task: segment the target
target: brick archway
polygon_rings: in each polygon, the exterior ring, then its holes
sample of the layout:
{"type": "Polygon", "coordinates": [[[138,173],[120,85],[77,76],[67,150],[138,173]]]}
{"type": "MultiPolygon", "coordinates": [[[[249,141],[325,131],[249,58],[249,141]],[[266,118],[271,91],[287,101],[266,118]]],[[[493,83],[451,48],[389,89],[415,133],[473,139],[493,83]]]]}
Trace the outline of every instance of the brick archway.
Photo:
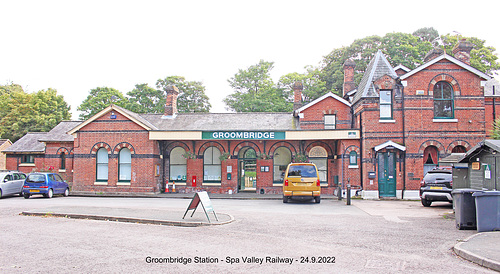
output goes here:
{"type": "Polygon", "coordinates": [[[460,86],[458,82],[453,76],[446,74],[442,73],[444,74],[439,74],[434,77],[430,82],[428,87],[428,91],[433,91],[434,89],[434,87],[438,82],[443,81],[448,82],[452,87],[454,92],[453,96],[460,95],[461,93],[461,91],[460,86]]]}
{"type": "Polygon", "coordinates": [[[423,155],[425,148],[427,148],[429,146],[435,146],[440,154],[443,155],[445,154],[445,148],[441,143],[436,140],[427,140],[420,145],[418,153],[421,155],[423,155]]]}
{"type": "Polygon", "coordinates": [[[95,144],[94,144],[91,149],[90,154],[95,155],[96,155],[98,150],[101,148],[105,148],[108,152],[109,156],[112,152],[112,150],[110,145],[104,142],[99,142],[95,144]]]}
{"type": "Polygon", "coordinates": [[[186,152],[190,152],[191,150],[187,144],[183,142],[179,141],[175,141],[177,142],[170,143],[165,149],[165,153],[166,151],[169,155],[173,148],[179,147],[183,148],[186,152]]]}
{"type": "Polygon", "coordinates": [[[279,148],[280,147],[285,147],[289,149],[293,155],[297,153],[297,151],[294,146],[290,143],[285,141],[282,141],[280,142],[275,143],[269,148],[268,153],[270,155],[274,155],[275,150],[279,148]]]}
{"type": "Polygon", "coordinates": [[[61,155],[59,154],[65,153],[67,155],[71,154],[70,153],[70,152],[67,148],[63,147],[61,147],[56,151],[56,155],[61,155]]]}
{"type": "Polygon", "coordinates": [[[261,152],[260,148],[254,143],[249,141],[245,141],[240,143],[234,148],[232,156],[237,157],[239,153],[240,150],[245,147],[249,147],[253,149],[254,149],[258,156],[261,152]]]}
{"type": "Polygon", "coordinates": [[[310,143],[305,149],[305,154],[308,155],[310,151],[313,147],[319,146],[324,148],[327,152],[329,157],[330,156],[333,155],[333,151],[331,147],[327,144],[321,141],[317,141],[310,143]]]}
{"type": "Polygon", "coordinates": [[[205,143],[199,148],[197,156],[198,155],[203,155],[206,149],[213,146],[213,147],[217,147],[221,152],[221,153],[225,153],[226,152],[224,148],[220,143],[214,141],[210,141],[205,143]]]}
{"type": "Polygon", "coordinates": [[[471,147],[470,143],[466,141],[462,140],[458,140],[451,142],[446,149],[446,153],[449,154],[451,154],[454,148],[458,146],[462,146],[465,147],[466,150],[469,150],[471,147]]]}
{"type": "Polygon", "coordinates": [[[113,150],[113,154],[118,154],[121,149],[124,148],[128,148],[130,150],[131,154],[135,154],[135,150],[133,146],[130,143],[126,142],[121,142],[115,146],[113,150]]]}

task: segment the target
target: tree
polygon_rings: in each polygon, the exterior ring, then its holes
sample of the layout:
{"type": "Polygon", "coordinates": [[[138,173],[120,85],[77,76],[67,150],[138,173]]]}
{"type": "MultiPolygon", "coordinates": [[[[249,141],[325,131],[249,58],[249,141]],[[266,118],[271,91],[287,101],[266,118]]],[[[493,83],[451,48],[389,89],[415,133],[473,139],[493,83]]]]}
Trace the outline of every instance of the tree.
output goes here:
{"type": "Polygon", "coordinates": [[[166,99],[163,91],[155,89],[150,87],[146,84],[137,84],[133,90],[127,93],[129,97],[129,102],[124,106],[128,109],[137,113],[163,113],[166,99]]]}
{"type": "Polygon", "coordinates": [[[258,64],[251,66],[245,70],[239,69],[238,73],[231,77],[228,81],[234,92],[223,99],[229,110],[239,112],[286,112],[292,110],[293,104],[288,100],[291,96],[289,91],[275,85],[272,80],[270,74],[274,63],[260,60],[258,64]]]}
{"type": "MultiPolygon", "coordinates": [[[[291,73],[281,76],[278,82],[278,87],[284,90],[287,95],[293,93],[293,86],[296,82],[300,82],[303,84],[303,88],[302,93],[304,98],[304,102],[309,102],[325,94],[325,90],[326,82],[321,79],[319,70],[310,66],[306,68],[307,72],[302,74],[296,73],[298,72],[291,73]]],[[[288,100],[292,101],[293,99],[288,100]]]]}
{"type": "Polygon", "coordinates": [[[88,96],[76,110],[81,111],[80,115],[80,119],[84,120],[88,119],[110,105],[114,104],[125,108],[129,103],[128,101],[121,92],[113,88],[105,87],[99,87],[91,90],[88,96]]]}
{"type": "Polygon", "coordinates": [[[71,119],[70,108],[61,95],[57,95],[57,91],[53,89],[42,90],[32,94],[25,93],[21,86],[13,84],[6,86],[0,86],[0,117],[2,117],[0,121],[0,134],[2,138],[9,139],[14,142],[23,136],[28,132],[46,132],[50,130],[63,120],[71,119]]]}
{"type": "MultiPolygon", "coordinates": [[[[376,36],[371,36],[356,40],[350,46],[335,49],[322,60],[320,67],[320,79],[326,83],[324,93],[331,90],[335,91],[340,95],[342,90],[343,78],[343,64],[349,58],[353,59],[356,63],[355,74],[355,82],[359,83],[366,68],[370,61],[379,49],[383,52],[393,67],[401,64],[411,69],[413,69],[422,64],[425,56],[436,44],[433,43],[439,36],[438,32],[432,28],[421,28],[412,34],[400,33],[389,33],[382,37],[376,36]]],[[[485,41],[474,37],[469,37],[466,39],[476,45],[471,52],[471,65],[476,68],[486,73],[492,73],[496,74],[495,70],[500,69],[494,47],[484,47],[485,41]]],[[[452,55],[452,49],[458,41],[458,37],[449,34],[441,37],[444,43],[444,46],[448,54],[452,55]]]]}
{"type": "MultiPolygon", "coordinates": [[[[179,76],[169,76],[163,79],[159,79],[156,84],[158,89],[162,90],[163,98],[165,95],[166,88],[170,85],[174,85],[178,88],[180,93],[177,100],[177,107],[178,111],[182,113],[203,112],[209,112],[211,107],[208,96],[205,93],[205,88],[201,82],[197,81],[187,81],[185,77],[179,76]]],[[[163,103],[159,112],[163,112],[163,110],[165,103],[165,99],[163,99],[163,103]]]]}

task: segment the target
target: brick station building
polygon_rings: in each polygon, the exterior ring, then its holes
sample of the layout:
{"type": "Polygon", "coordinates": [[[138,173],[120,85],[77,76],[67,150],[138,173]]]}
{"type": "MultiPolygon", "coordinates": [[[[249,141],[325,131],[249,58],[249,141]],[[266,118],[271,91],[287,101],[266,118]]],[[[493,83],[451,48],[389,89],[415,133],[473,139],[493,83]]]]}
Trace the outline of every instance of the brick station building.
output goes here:
{"type": "Polygon", "coordinates": [[[377,53],[368,66],[359,85],[354,84],[355,61],[349,59],[344,65],[344,86],[343,97],[328,93],[309,103],[302,105],[302,85],[298,82],[294,87],[294,112],[287,113],[177,113],[178,90],[174,87],[167,88],[167,101],[164,114],[138,114],[114,105],[108,107],[86,121],[64,121],[48,133],[29,133],[7,149],[7,168],[29,172],[52,167],[72,184],[72,192],[89,193],[129,193],[134,192],[157,193],[175,185],[178,192],[191,192],[203,190],[213,193],[231,193],[245,191],[264,193],[281,193],[282,173],[289,162],[307,160],[316,164],[320,172],[322,193],[334,194],[339,184],[359,187],[364,198],[396,197],[401,198],[417,198],[420,182],[425,172],[437,166],[439,160],[456,152],[465,152],[488,135],[498,107],[491,77],[469,65],[472,43],[460,41],[454,49],[454,56],[447,55],[442,50],[434,49],[426,57],[422,65],[412,71],[401,65],[393,69],[381,51],[377,53]]]}

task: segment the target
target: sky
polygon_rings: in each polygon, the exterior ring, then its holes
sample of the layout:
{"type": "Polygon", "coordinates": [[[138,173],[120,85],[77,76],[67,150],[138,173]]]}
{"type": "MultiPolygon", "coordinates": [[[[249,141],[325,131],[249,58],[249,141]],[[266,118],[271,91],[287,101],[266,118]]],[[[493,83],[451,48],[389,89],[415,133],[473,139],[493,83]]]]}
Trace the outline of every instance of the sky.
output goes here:
{"type": "Polygon", "coordinates": [[[500,25],[496,17],[500,4],[497,0],[455,1],[356,1],[292,0],[172,1],[168,0],[106,1],[0,0],[0,85],[19,83],[28,93],[50,88],[56,89],[71,107],[72,119],[78,119],[77,108],[88,95],[90,90],[97,87],[112,87],[126,94],[138,84],[146,83],[156,88],[156,80],[175,75],[183,76],[189,81],[202,81],[212,106],[211,112],[227,112],[223,99],[232,92],[227,80],[243,69],[256,64],[261,60],[275,62],[271,74],[275,82],[283,75],[294,72],[303,73],[306,66],[318,66],[322,59],[334,49],[350,45],[354,40],[373,35],[383,36],[387,33],[396,32],[412,33],[422,27],[434,27],[441,35],[457,32],[467,37],[475,37],[486,40],[486,46],[492,46],[500,52],[500,25]]]}

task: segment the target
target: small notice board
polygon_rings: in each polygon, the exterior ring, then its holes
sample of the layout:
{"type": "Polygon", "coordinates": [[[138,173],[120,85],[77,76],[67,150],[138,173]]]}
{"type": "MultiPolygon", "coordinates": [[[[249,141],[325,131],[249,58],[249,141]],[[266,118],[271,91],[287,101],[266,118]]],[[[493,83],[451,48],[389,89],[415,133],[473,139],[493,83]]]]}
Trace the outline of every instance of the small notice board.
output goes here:
{"type": "Polygon", "coordinates": [[[216,214],[214,210],[210,199],[207,192],[205,191],[201,191],[203,192],[196,192],[189,205],[183,217],[183,219],[184,219],[189,210],[193,210],[191,217],[193,216],[200,202],[209,222],[211,222],[208,213],[212,211],[214,215],[216,220],[218,221],[217,215],[216,214]]]}

